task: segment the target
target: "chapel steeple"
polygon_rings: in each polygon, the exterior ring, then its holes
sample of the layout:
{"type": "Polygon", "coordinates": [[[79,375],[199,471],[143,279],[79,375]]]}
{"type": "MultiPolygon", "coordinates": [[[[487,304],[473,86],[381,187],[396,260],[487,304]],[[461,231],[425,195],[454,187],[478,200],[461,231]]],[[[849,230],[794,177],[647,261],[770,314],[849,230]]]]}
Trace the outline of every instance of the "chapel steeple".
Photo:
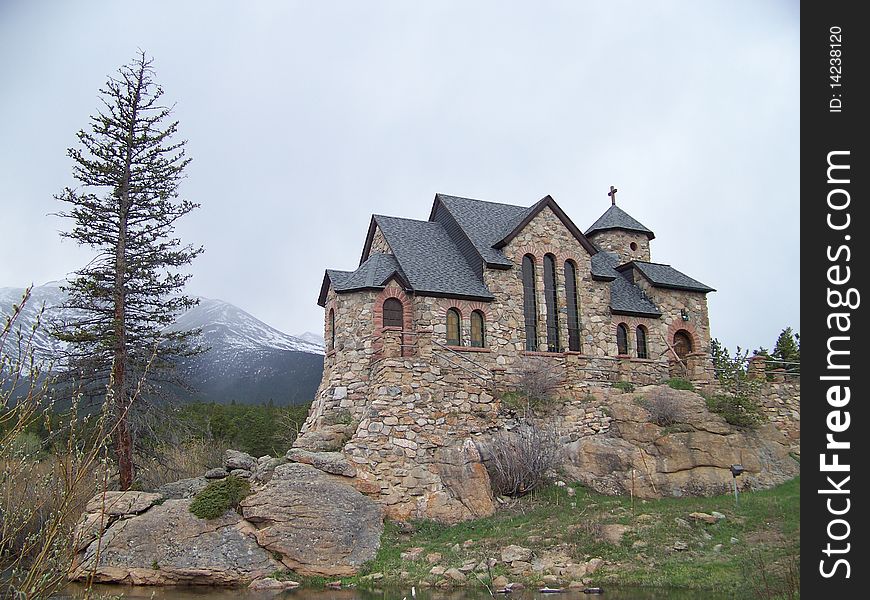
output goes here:
{"type": "Polygon", "coordinates": [[[634,260],[650,261],[650,248],[649,243],[655,236],[653,232],[616,205],[617,188],[611,185],[608,194],[611,200],[611,207],[584,233],[590,240],[602,250],[618,254],[622,262],[634,260]]]}

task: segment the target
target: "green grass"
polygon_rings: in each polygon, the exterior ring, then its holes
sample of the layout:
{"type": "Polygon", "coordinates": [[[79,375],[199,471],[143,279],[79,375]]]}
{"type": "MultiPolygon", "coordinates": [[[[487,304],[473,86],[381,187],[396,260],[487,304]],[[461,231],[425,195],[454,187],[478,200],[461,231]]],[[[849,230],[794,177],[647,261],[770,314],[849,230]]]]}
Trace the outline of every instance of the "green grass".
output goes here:
{"type": "Polygon", "coordinates": [[[189,507],[191,513],[202,519],[212,519],[220,517],[228,510],[236,508],[239,504],[250,492],[250,484],[244,480],[231,475],[224,478],[210,483],[195,496],[189,507]]]}
{"type": "MultiPolygon", "coordinates": [[[[789,565],[799,561],[800,548],[799,499],[799,477],[773,489],[741,494],[739,508],[730,494],[709,498],[672,498],[647,501],[625,497],[601,496],[577,485],[574,497],[569,497],[564,488],[547,487],[493,516],[449,526],[426,521],[414,522],[411,533],[387,523],[378,557],[365,565],[359,575],[343,581],[366,587],[366,574],[384,573],[378,584],[436,583],[444,577],[429,575],[432,565],[424,559],[428,553],[440,553],[443,557],[436,563],[446,568],[458,567],[471,560],[479,562],[490,557],[499,558],[501,548],[514,543],[530,548],[538,555],[559,544],[577,562],[601,556],[608,564],[592,576],[593,585],[608,584],[676,587],[706,590],[720,590],[735,586],[747,587],[747,576],[756,577],[760,564],[774,583],[785,574],[789,565]],[[632,527],[619,544],[612,544],[600,538],[601,525],[616,523],[632,527]],[[724,513],[728,519],[713,524],[695,523],[687,515],[695,511],[724,513]],[[418,561],[401,560],[400,554],[413,546],[425,548],[418,561]],[[688,551],[673,551],[675,541],[688,543],[688,551]],[[679,525],[675,519],[684,519],[689,526],[679,525]],[[647,544],[643,547],[632,546],[637,540],[647,544]],[[462,547],[465,540],[472,540],[470,547],[462,547]],[[718,553],[713,547],[722,544],[718,553]]],[[[492,576],[504,574],[514,582],[524,578],[510,575],[501,563],[492,569],[492,576]]],[[[480,584],[473,574],[468,574],[468,585],[480,584]]],[[[533,577],[524,583],[541,583],[533,577]]]]}
{"type": "Polygon", "coordinates": [[[680,378],[671,378],[666,382],[668,386],[674,389],[681,390],[686,390],[693,391],[694,387],[692,383],[686,379],[680,378]]]}

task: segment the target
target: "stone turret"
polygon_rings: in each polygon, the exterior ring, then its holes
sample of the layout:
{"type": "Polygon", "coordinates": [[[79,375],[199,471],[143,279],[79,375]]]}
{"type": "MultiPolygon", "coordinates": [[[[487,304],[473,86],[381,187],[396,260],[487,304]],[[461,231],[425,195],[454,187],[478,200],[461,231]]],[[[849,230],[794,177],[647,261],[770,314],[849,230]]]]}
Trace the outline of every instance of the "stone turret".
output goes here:
{"type": "Polygon", "coordinates": [[[616,253],[619,257],[621,262],[628,262],[632,260],[651,261],[650,242],[655,237],[653,232],[629,215],[616,205],[616,189],[611,186],[611,206],[585,233],[589,240],[602,250],[616,253]]]}

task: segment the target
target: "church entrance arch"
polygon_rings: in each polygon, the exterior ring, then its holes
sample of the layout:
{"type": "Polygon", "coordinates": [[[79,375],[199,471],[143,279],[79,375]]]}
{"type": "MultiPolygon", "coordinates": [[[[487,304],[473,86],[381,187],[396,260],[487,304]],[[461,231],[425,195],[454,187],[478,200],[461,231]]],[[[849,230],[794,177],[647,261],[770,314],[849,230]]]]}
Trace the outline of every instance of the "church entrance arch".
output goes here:
{"type": "Polygon", "coordinates": [[[692,352],[693,348],[691,335],[685,330],[681,329],[674,334],[673,343],[674,350],[681,360],[685,361],[688,354],[692,352]]]}

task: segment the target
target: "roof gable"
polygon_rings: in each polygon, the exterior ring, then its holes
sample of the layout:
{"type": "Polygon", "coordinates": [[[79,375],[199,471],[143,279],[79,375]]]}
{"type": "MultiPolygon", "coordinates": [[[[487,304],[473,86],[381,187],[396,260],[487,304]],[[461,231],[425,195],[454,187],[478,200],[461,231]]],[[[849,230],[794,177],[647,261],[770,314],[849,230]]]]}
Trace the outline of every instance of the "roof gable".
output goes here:
{"type": "Polygon", "coordinates": [[[330,283],[337,293],[369,289],[383,289],[391,279],[396,279],[405,290],[411,288],[395,257],[390,254],[374,253],[354,271],[326,270],[318,300],[319,305],[324,306],[330,283]]]}
{"type": "MultiPolygon", "coordinates": [[[[411,289],[417,293],[432,295],[445,295],[487,300],[491,300],[493,296],[482,281],[482,276],[475,273],[446,231],[441,223],[375,215],[373,221],[383,234],[393,252],[400,272],[406,277],[411,289]]],[[[371,233],[366,247],[371,247],[371,233]]]]}
{"type": "Polygon", "coordinates": [[[634,268],[655,287],[705,293],[712,292],[716,290],[688,276],[668,265],[634,260],[614,268],[618,271],[623,272],[634,268]]]}
{"type": "Polygon", "coordinates": [[[446,211],[460,229],[486,267],[496,268],[510,268],[513,264],[495,245],[521,220],[527,215],[531,208],[440,194],[436,194],[429,220],[440,222],[444,220],[442,209],[446,211]]]}
{"type": "Polygon", "coordinates": [[[564,212],[550,195],[547,195],[534,205],[529,208],[527,212],[504,237],[494,244],[494,248],[502,248],[518,235],[532,220],[536,216],[545,208],[550,208],[557,217],[581,245],[588,251],[590,255],[594,255],[599,251],[579,229],[564,212]]]}
{"type": "Polygon", "coordinates": [[[614,204],[587,230],[586,235],[588,236],[596,232],[615,229],[638,232],[646,235],[651,240],[655,237],[653,232],[614,204]]]}

